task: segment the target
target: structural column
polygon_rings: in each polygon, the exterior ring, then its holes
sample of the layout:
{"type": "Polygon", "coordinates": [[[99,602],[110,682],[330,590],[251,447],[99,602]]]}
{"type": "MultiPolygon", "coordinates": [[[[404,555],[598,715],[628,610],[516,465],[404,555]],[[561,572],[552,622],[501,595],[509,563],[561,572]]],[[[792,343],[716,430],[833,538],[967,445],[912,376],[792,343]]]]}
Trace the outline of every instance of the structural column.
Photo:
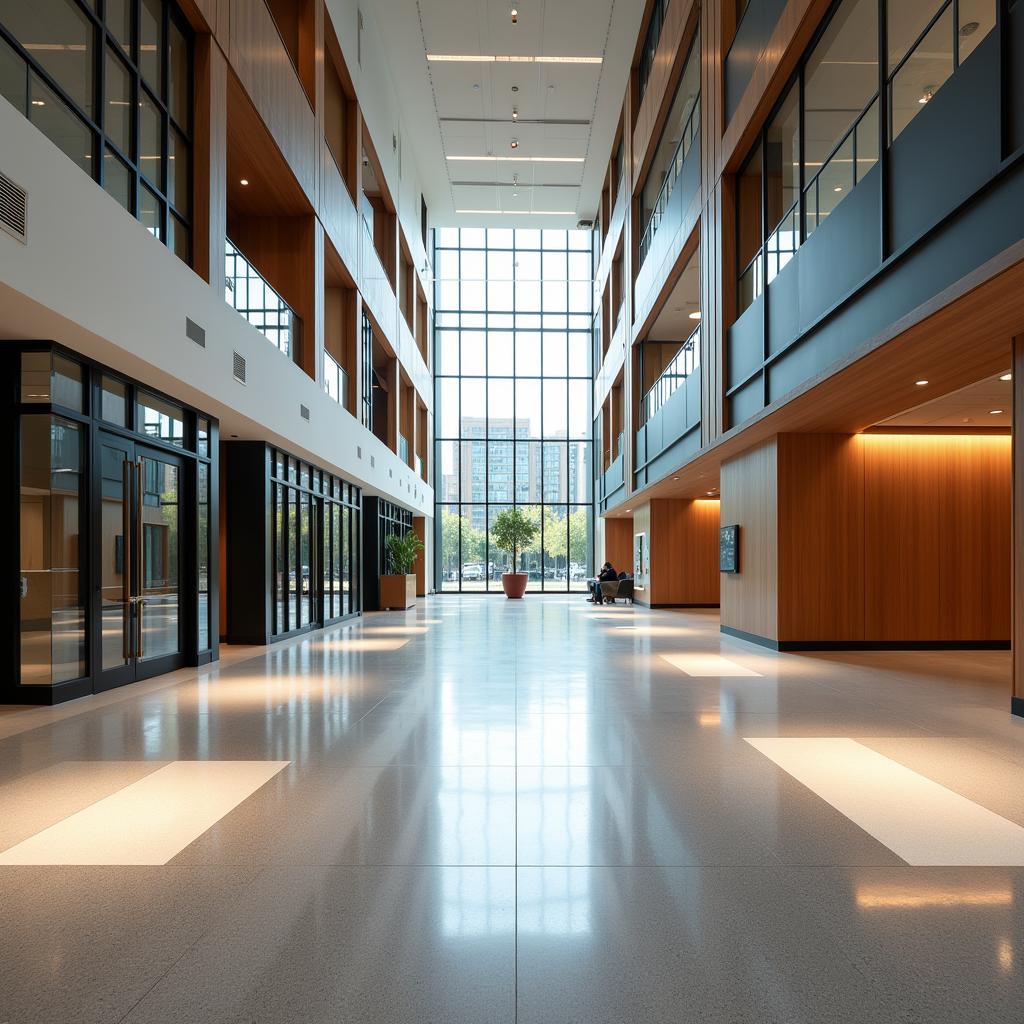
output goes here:
{"type": "Polygon", "coordinates": [[[1011,461],[1009,436],[997,434],[915,433],[882,434],[781,434],[723,463],[721,475],[722,526],[739,526],[739,572],[722,576],[721,629],[778,648],[1006,648],[1010,640],[1011,461]]]}
{"type": "Polygon", "coordinates": [[[1012,350],[1013,407],[1012,470],[1012,588],[1013,629],[1012,636],[1012,683],[1011,706],[1013,713],[1024,717],[1024,446],[1020,433],[1024,423],[1024,335],[1013,338],[1012,350]]]}
{"type": "Polygon", "coordinates": [[[634,553],[638,536],[647,549],[647,575],[634,582],[634,601],[651,607],[713,607],[719,604],[718,544],[719,522],[719,504],[717,500],[655,499],[633,509],[634,553]]]}

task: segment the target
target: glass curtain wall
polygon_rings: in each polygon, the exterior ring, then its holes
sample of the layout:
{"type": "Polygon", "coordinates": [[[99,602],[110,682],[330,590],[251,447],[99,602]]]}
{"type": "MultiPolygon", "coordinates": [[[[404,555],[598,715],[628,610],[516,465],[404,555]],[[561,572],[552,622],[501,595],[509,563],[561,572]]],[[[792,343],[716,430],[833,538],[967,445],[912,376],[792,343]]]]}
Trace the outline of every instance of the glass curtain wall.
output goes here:
{"type": "Polygon", "coordinates": [[[551,591],[583,589],[593,561],[592,466],[592,238],[588,231],[452,228],[435,231],[436,499],[436,578],[439,591],[501,591],[501,574],[511,570],[511,554],[497,549],[489,537],[494,518],[505,508],[518,507],[539,526],[536,541],[520,555],[517,570],[529,573],[529,589],[551,591]]]}
{"type": "Polygon", "coordinates": [[[360,489],[277,449],[272,455],[271,466],[273,557],[273,635],[282,636],[336,620],[359,611],[360,489]]]}
{"type": "Polygon", "coordinates": [[[186,263],[191,261],[192,32],[176,5],[163,0],[106,0],[101,18],[97,4],[75,0],[0,0],[0,92],[59,148],[186,263]]]}
{"type": "Polygon", "coordinates": [[[836,6],[755,145],[737,180],[738,314],[752,304],[806,241],[877,164],[881,138],[891,144],[995,25],[995,0],[844,0],[836,6]],[[879,26],[884,19],[888,52],[882,56],[887,87],[882,94],[888,122],[881,131],[879,90],[881,41],[879,26]]]}

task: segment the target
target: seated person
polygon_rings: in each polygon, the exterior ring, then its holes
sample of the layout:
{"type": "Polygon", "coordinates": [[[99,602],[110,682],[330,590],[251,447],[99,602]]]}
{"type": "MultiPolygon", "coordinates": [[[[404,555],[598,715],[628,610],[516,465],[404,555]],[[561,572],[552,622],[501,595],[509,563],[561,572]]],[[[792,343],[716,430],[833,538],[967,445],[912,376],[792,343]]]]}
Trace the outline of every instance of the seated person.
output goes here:
{"type": "Polygon", "coordinates": [[[600,583],[617,580],[618,575],[612,566],[610,562],[606,562],[603,567],[596,580],[590,583],[592,595],[588,600],[592,603],[603,604],[603,597],[600,583]]]}

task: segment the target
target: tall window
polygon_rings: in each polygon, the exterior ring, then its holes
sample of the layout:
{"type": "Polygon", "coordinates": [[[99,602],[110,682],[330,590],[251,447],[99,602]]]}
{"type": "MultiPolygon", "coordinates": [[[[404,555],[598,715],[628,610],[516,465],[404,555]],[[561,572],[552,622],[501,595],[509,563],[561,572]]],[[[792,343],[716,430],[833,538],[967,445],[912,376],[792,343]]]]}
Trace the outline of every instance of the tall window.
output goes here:
{"type": "Polygon", "coordinates": [[[0,92],[55,144],[186,263],[191,260],[191,114],[192,50],[190,29],[174,4],[163,0],[106,0],[103,19],[93,10],[97,5],[79,0],[0,0],[0,92]]]}
{"type": "Polygon", "coordinates": [[[435,475],[438,585],[442,590],[501,591],[500,574],[511,569],[511,555],[490,542],[490,528],[498,512],[517,506],[540,527],[535,543],[520,555],[517,570],[528,572],[530,589],[554,591],[583,588],[592,564],[592,257],[589,231],[461,229],[435,231],[435,345],[437,402],[435,475]]]}
{"type": "Polygon", "coordinates": [[[938,90],[995,25],[995,0],[844,0],[835,9],[807,55],[774,114],[761,133],[738,179],[737,242],[739,277],[738,310],[742,313],[785,266],[803,242],[822,224],[878,163],[880,135],[891,143],[926,106],[938,90]],[[886,23],[886,89],[879,98],[880,19],[886,23]],[[887,118],[887,131],[880,133],[879,116],[887,118]]]}

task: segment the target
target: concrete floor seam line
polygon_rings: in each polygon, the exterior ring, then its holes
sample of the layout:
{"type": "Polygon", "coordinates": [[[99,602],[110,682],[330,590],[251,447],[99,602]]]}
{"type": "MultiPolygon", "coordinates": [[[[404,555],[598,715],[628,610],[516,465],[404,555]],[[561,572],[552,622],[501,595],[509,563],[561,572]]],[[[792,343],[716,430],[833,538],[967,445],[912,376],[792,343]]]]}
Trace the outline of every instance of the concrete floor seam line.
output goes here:
{"type": "MultiPolygon", "coordinates": [[[[567,604],[530,594],[522,601],[444,598],[444,620],[397,652],[330,653],[319,637],[211,673],[192,669],[161,690],[126,688],[122,701],[67,718],[44,711],[44,725],[0,742],[0,849],[10,848],[164,764],[287,761],[287,767],[230,806],[163,865],[0,866],[5,958],[0,1018],[31,1024],[76,1020],[128,1024],[331,1024],[344,1019],[369,1024],[566,1024],[677,1024],[683,1015],[742,1024],[778,1020],[1018,1024],[1024,988],[1024,867],[914,866],[850,814],[750,744],[747,740],[854,742],[885,783],[891,770],[905,771],[1024,830],[1024,746],[1002,712],[1008,653],[772,654],[720,642],[717,615],[637,608],[634,618],[653,627],[651,636],[629,638],[567,604]],[[661,657],[717,655],[758,675],[687,675],[661,657]]],[[[413,618],[388,612],[366,620],[369,628],[410,628],[413,618]]],[[[844,780],[835,756],[819,753],[811,762],[844,780]]],[[[428,597],[419,616],[434,617],[442,602],[428,597]]]]}

